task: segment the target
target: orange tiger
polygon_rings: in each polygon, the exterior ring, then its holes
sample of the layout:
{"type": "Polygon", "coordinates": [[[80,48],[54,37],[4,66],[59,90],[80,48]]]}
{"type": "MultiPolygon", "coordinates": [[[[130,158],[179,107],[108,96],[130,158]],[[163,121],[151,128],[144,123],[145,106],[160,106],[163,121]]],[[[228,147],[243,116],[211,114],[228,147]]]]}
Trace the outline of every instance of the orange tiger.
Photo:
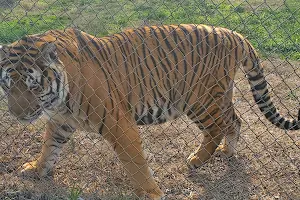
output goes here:
{"type": "Polygon", "coordinates": [[[48,119],[41,156],[35,161],[27,163],[23,166],[23,171],[37,171],[41,177],[50,174],[57,161],[62,147],[69,139],[76,129],[81,129],[98,132],[111,143],[133,183],[137,196],[147,195],[152,199],[162,199],[164,195],[154,180],[147,163],[137,125],[164,123],[185,114],[203,131],[204,138],[200,147],[188,157],[187,162],[191,168],[199,167],[208,160],[217,148],[229,156],[234,154],[240,130],[241,121],[236,114],[232,102],[234,76],[241,65],[247,77],[256,103],[261,111],[269,121],[281,129],[290,130],[299,130],[299,120],[287,120],[278,113],[271,100],[261,64],[257,53],[247,39],[238,33],[224,28],[202,25],[187,25],[150,26],[129,30],[106,37],[98,38],[76,29],[51,30],[43,34],[27,36],[9,45],[1,47],[0,60],[1,86],[7,95],[9,111],[21,122],[32,122],[44,114],[48,119]],[[218,145],[225,135],[224,144],[218,145]]]}

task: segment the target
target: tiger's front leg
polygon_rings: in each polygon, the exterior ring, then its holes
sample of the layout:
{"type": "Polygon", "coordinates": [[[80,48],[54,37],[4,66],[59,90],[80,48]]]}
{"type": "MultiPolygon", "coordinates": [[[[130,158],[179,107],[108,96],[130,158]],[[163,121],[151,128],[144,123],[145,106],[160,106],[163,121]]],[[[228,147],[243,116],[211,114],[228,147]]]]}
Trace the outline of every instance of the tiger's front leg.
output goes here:
{"type": "Polygon", "coordinates": [[[38,175],[39,178],[47,176],[52,175],[52,171],[54,166],[58,160],[59,155],[64,145],[69,139],[71,135],[75,132],[75,128],[72,127],[68,124],[60,124],[50,121],[49,120],[46,127],[46,131],[43,137],[44,142],[42,147],[42,151],[40,156],[37,160],[30,162],[24,164],[22,168],[21,173],[24,175],[34,176],[38,175]]]}
{"type": "Polygon", "coordinates": [[[112,122],[117,122],[107,126],[103,132],[102,132],[105,139],[109,141],[112,145],[119,159],[123,163],[126,172],[129,177],[133,183],[135,189],[135,193],[138,197],[142,197],[146,196],[151,199],[155,200],[159,200],[163,199],[163,193],[158,186],[155,181],[152,174],[147,162],[146,157],[142,148],[142,142],[138,130],[138,128],[134,120],[129,116],[124,115],[119,113],[118,120],[112,119],[107,119],[110,117],[106,117],[105,121],[112,122]]]}

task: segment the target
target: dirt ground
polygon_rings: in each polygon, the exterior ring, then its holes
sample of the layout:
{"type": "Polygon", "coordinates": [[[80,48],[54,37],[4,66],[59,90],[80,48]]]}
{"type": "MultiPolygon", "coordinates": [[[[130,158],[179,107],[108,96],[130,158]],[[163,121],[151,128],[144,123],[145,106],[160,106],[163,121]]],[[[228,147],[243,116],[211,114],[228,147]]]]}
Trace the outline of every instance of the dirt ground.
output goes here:
{"type": "MultiPolygon", "coordinates": [[[[200,143],[202,136],[196,126],[186,117],[160,125],[140,127],[149,162],[158,183],[169,199],[203,199],[207,200],[260,199],[272,200],[279,199],[300,199],[300,136],[299,131],[282,131],[275,127],[266,120],[255,105],[244,75],[240,72],[236,77],[235,104],[236,109],[243,121],[242,132],[238,145],[237,155],[231,159],[214,157],[201,168],[191,172],[186,165],[186,158],[200,143]]],[[[92,133],[77,132],[64,149],[55,171],[53,179],[40,180],[28,179],[18,176],[18,167],[24,163],[37,158],[42,145],[43,119],[33,125],[25,126],[18,123],[7,113],[4,101],[2,99],[0,127],[0,199],[38,199],[42,200],[51,199],[70,199],[71,188],[82,188],[81,199],[132,199],[132,188],[120,163],[110,147],[99,135],[92,133]]],[[[284,116],[297,116],[299,105],[300,67],[300,62],[290,62],[274,58],[270,58],[264,61],[267,79],[272,88],[272,94],[275,104],[284,116]]]]}

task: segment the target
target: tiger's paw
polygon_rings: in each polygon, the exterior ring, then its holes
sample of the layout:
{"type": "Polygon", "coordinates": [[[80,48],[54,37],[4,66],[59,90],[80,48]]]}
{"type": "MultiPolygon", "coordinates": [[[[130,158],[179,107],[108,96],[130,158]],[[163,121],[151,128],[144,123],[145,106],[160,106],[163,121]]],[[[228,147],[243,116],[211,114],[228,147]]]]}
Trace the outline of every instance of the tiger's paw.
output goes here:
{"type": "Polygon", "coordinates": [[[226,145],[221,144],[217,147],[216,152],[216,156],[222,157],[226,157],[228,158],[232,157],[235,153],[235,150],[232,148],[230,148],[226,145]]]}
{"type": "Polygon", "coordinates": [[[165,200],[166,198],[163,192],[158,188],[154,189],[156,190],[146,191],[140,190],[136,190],[135,193],[137,195],[138,199],[142,199],[159,200],[165,200]]]}
{"type": "Polygon", "coordinates": [[[32,161],[24,164],[23,166],[19,168],[20,170],[20,174],[22,177],[31,178],[41,178],[49,176],[53,175],[52,174],[52,172],[51,172],[45,168],[43,168],[39,167],[39,164],[37,160],[36,161],[32,161]]]}
{"type": "Polygon", "coordinates": [[[202,162],[200,158],[194,153],[191,153],[187,159],[187,163],[190,169],[195,169],[200,167],[205,163],[203,162],[202,162]]]}

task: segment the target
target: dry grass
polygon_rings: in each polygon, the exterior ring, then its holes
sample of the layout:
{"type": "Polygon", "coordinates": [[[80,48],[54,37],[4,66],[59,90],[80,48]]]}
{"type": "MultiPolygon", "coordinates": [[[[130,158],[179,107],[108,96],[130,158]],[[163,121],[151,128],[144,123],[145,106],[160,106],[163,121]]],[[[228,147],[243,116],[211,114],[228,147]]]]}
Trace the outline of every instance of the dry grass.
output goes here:
{"type": "MultiPolygon", "coordinates": [[[[151,167],[155,172],[155,176],[159,184],[167,195],[168,199],[214,199],[218,200],[247,199],[300,199],[300,138],[299,131],[293,132],[287,132],[279,130],[266,121],[253,102],[248,84],[243,74],[239,73],[236,78],[237,86],[235,98],[235,106],[243,120],[242,133],[239,143],[237,156],[229,160],[225,158],[214,157],[200,169],[193,172],[189,171],[184,160],[199,145],[202,136],[196,126],[185,117],[159,126],[145,126],[140,128],[151,167]]],[[[52,180],[30,180],[17,176],[17,169],[24,163],[37,157],[41,147],[43,126],[42,119],[37,124],[26,127],[18,124],[5,111],[4,106],[1,111],[0,138],[0,199],[68,199],[72,188],[80,188],[84,190],[80,196],[85,199],[132,199],[130,183],[124,173],[123,169],[111,149],[101,137],[93,133],[77,132],[64,150],[52,180]]],[[[286,115],[290,112],[294,117],[299,106],[297,96],[297,90],[300,84],[299,62],[290,63],[277,59],[265,60],[267,79],[274,89],[272,95],[282,114],[286,115]],[[292,88],[293,92],[288,89],[292,88]]]]}

